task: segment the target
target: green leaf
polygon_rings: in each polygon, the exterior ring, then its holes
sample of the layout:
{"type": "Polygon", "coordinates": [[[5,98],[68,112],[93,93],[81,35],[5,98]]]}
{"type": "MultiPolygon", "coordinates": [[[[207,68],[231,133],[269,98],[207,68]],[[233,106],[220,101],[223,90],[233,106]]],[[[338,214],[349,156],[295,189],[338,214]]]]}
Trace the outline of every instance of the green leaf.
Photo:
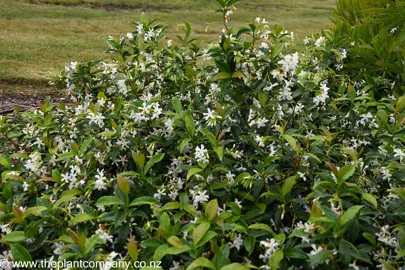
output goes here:
{"type": "Polygon", "coordinates": [[[10,245],[11,249],[11,253],[13,257],[14,261],[20,262],[31,261],[32,261],[32,258],[30,254],[26,248],[18,244],[12,244],[10,245]]]}
{"type": "Polygon", "coordinates": [[[179,147],[179,150],[182,154],[184,150],[184,149],[192,139],[193,138],[186,138],[184,139],[183,139],[179,147]]]}
{"type": "Polygon", "coordinates": [[[167,244],[163,244],[157,248],[156,249],[154,255],[154,261],[161,261],[163,257],[167,254],[167,250],[169,247],[169,245],[167,244]]]}
{"type": "Polygon", "coordinates": [[[24,232],[22,231],[12,231],[4,236],[4,237],[0,239],[0,243],[11,242],[21,242],[25,241],[26,238],[24,232]]]}
{"type": "Polygon", "coordinates": [[[125,202],[124,202],[119,198],[115,196],[103,196],[97,200],[96,205],[108,206],[113,205],[125,205],[125,202]]]}
{"type": "Polygon", "coordinates": [[[0,155],[0,165],[1,165],[7,169],[10,170],[12,169],[12,165],[10,160],[3,155],[0,155]]]}
{"type": "Polygon", "coordinates": [[[197,268],[206,267],[204,268],[216,269],[215,265],[209,260],[208,259],[204,257],[200,257],[192,262],[187,268],[187,270],[189,270],[197,268]]]}
{"type": "Polygon", "coordinates": [[[341,225],[344,225],[352,220],[360,211],[364,206],[356,205],[357,206],[353,206],[350,208],[340,217],[341,225]]]}
{"type": "Polygon", "coordinates": [[[73,218],[70,221],[71,224],[75,224],[85,222],[96,219],[96,217],[94,216],[83,212],[78,214],[73,218]]]}
{"type": "Polygon", "coordinates": [[[231,78],[231,74],[226,72],[221,72],[219,73],[212,79],[216,81],[217,80],[223,80],[231,78]]]}
{"type": "Polygon", "coordinates": [[[117,184],[120,190],[126,195],[128,195],[128,194],[130,190],[130,185],[126,179],[126,178],[121,175],[118,175],[117,178],[117,184]]]}
{"type": "Polygon", "coordinates": [[[181,102],[177,97],[173,97],[172,100],[172,105],[176,112],[176,113],[180,114],[182,111],[182,106],[181,102]]]}
{"type": "Polygon", "coordinates": [[[198,216],[196,208],[193,206],[195,205],[189,204],[184,206],[184,210],[185,210],[193,216],[196,217],[198,216]]]}
{"type": "Polygon", "coordinates": [[[62,193],[60,198],[56,201],[53,207],[54,209],[58,207],[63,203],[74,200],[75,199],[77,194],[73,193],[64,193],[66,192],[62,193]]]}
{"type": "Polygon", "coordinates": [[[186,248],[187,246],[183,244],[183,243],[178,237],[173,235],[174,236],[170,236],[167,240],[169,244],[170,243],[172,246],[182,249],[186,248]]]}
{"type": "Polygon", "coordinates": [[[145,160],[145,155],[141,153],[137,152],[132,152],[132,157],[137,166],[142,167],[144,166],[145,160]]]}
{"type": "Polygon", "coordinates": [[[247,255],[251,255],[253,253],[256,241],[256,237],[252,235],[249,235],[248,237],[244,239],[244,244],[245,248],[248,252],[249,254],[247,255]]]}
{"type": "Polygon", "coordinates": [[[140,197],[131,202],[130,206],[135,206],[148,204],[150,205],[154,205],[160,203],[157,200],[149,196],[142,196],[144,197],[140,197]]]}
{"type": "Polygon", "coordinates": [[[240,174],[239,174],[235,180],[237,183],[244,182],[244,181],[249,180],[253,178],[249,173],[245,172],[244,172],[240,174]]]}
{"type": "Polygon", "coordinates": [[[192,176],[201,172],[203,170],[200,168],[193,168],[188,171],[186,179],[189,180],[192,176]]]}
{"type": "Polygon", "coordinates": [[[79,154],[81,156],[83,155],[91,144],[94,138],[91,137],[87,139],[81,144],[79,154]]]}
{"type": "Polygon", "coordinates": [[[222,146],[221,146],[214,147],[214,150],[217,154],[220,160],[222,161],[223,157],[223,154],[224,150],[222,146]]]}
{"type": "Polygon", "coordinates": [[[147,174],[150,169],[154,164],[158,163],[164,158],[165,154],[166,153],[161,153],[157,154],[151,157],[151,158],[147,163],[144,170],[144,173],[147,174]]]}
{"type": "Polygon", "coordinates": [[[212,220],[216,217],[218,210],[218,202],[216,198],[215,200],[211,200],[207,205],[205,209],[205,215],[209,218],[207,219],[212,220]]]}
{"type": "Polygon", "coordinates": [[[381,262],[383,265],[385,270],[397,270],[399,269],[395,267],[390,264],[391,263],[385,262],[381,262]]]}
{"type": "Polygon", "coordinates": [[[170,232],[171,225],[170,220],[170,219],[169,215],[165,212],[160,216],[159,221],[159,228],[163,229],[166,234],[170,232]]]}
{"type": "Polygon", "coordinates": [[[59,171],[57,170],[52,170],[52,178],[59,184],[61,184],[61,175],[59,171]]]}
{"type": "Polygon", "coordinates": [[[185,121],[187,132],[191,135],[189,136],[194,137],[196,129],[196,126],[193,118],[190,112],[188,110],[185,115],[185,121]]]}
{"type": "Polygon", "coordinates": [[[148,21],[147,16],[145,12],[142,12],[140,16],[140,22],[145,25],[149,22],[148,21]]]}
{"type": "Polygon", "coordinates": [[[221,268],[221,270],[247,270],[250,268],[239,263],[233,263],[231,264],[230,264],[221,268]]]}
{"type": "Polygon", "coordinates": [[[292,176],[284,180],[281,192],[284,197],[291,191],[293,187],[296,183],[297,176],[295,175],[296,176],[292,176]]]}
{"type": "Polygon", "coordinates": [[[348,96],[351,102],[353,102],[356,96],[356,92],[354,88],[351,84],[349,84],[348,89],[348,96]]]}
{"type": "Polygon", "coordinates": [[[210,131],[206,129],[202,128],[199,129],[199,130],[210,142],[213,147],[215,147],[217,145],[217,141],[215,135],[210,131]]]}
{"type": "MultiPolygon", "coordinates": [[[[284,256],[290,258],[297,259],[301,259],[308,260],[309,258],[306,252],[305,252],[298,248],[289,248],[291,249],[286,249],[284,253],[284,256]]],[[[307,234],[303,235],[306,236],[306,235],[307,234]]]]}
{"type": "Polygon", "coordinates": [[[270,258],[270,261],[269,266],[270,264],[270,269],[274,270],[278,269],[280,263],[283,259],[284,255],[283,250],[277,250],[272,254],[270,258]]]}
{"type": "Polygon", "coordinates": [[[217,233],[216,233],[212,231],[208,231],[195,247],[198,248],[203,245],[209,241],[213,238],[217,236],[217,233]]]}
{"type": "Polygon", "coordinates": [[[91,237],[87,239],[84,249],[85,250],[85,254],[88,254],[94,250],[96,245],[98,244],[102,244],[104,243],[99,234],[96,234],[91,237]]]}
{"type": "Polygon", "coordinates": [[[398,113],[402,112],[405,108],[405,95],[400,97],[399,97],[397,101],[396,106],[395,112],[398,113]]]}
{"type": "Polygon", "coordinates": [[[251,225],[247,228],[252,229],[263,230],[271,233],[274,234],[274,232],[271,227],[266,224],[262,223],[256,223],[251,225]]]}
{"type": "Polygon", "coordinates": [[[296,139],[289,135],[283,135],[284,138],[289,144],[294,151],[298,151],[297,144],[297,143],[296,139]]]}
{"type": "Polygon", "coordinates": [[[26,217],[30,215],[40,216],[42,212],[48,209],[47,207],[43,206],[37,206],[35,207],[31,207],[27,209],[23,212],[23,216],[26,217]]]}
{"type": "Polygon", "coordinates": [[[339,186],[342,186],[345,182],[348,179],[354,174],[355,170],[356,167],[353,165],[346,165],[338,171],[337,175],[338,183],[339,186]]]}
{"type": "Polygon", "coordinates": [[[312,256],[311,255],[310,262],[310,267],[314,267],[319,264],[322,264],[331,258],[329,257],[331,256],[333,252],[328,250],[323,250],[319,252],[312,256]]]}
{"type": "Polygon", "coordinates": [[[242,72],[238,71],[237,71],[232,74],[232,78],[243,78],[244,76],[244,74],[242,72]]]}
{"type": "Polygon", "coordinates": [[[210,223],[206,222],[202,223],[194,230],[193,235],[193,244],[195,247],[204,236],[206,234],[210,227],[210,223]]]}
{"type": "Polygon", "coordinates": [[[139,254],[138,248],[137,244],[132,236],[131,235],[128,245],[128,254],[129,254],[131,258],[134,262],[138,260],[139,254]]]}
{"type": "Polygon", "coordinates": [[[378,203],[376,197],[371,194],[363,193],[362,196],[362,198],[370,203],[376,208],[378,208],[378,203]]]}
{"type": "Polygon", "coordinates": [[[181,204],[178,202],[170,202],[166,203],[162,208],[159,209],[162,211],[177,209],[180,209],[181,208],[181,204]]]}
{"type": "Polygon", "coordinates": [[[364,238],[365,238],[374,246],[378,245],[377,244],[377,243],[373,234],[366,232],[365,232],[362,234],[364,238]]]}

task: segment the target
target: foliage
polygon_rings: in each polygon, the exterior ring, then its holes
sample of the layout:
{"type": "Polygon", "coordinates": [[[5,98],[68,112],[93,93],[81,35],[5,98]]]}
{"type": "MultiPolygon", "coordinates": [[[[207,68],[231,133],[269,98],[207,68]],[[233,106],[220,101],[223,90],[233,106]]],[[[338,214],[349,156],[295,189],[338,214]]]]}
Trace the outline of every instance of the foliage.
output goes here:
{"type": "MultiPolygon", "coordinates": [[[[379,91],[380,96],[386,96],[394,92],[401,94],[403,90],[401,88],[404,82],[405,60],[405,49],[404,45],[405,35],[405,2],[397,0],[339,0],[332,16],[332,20],[336,26],[331,30],[326,30],[325,35],[329,41],[327,53],[339,48],[347,53],[347,58],[345,61],[345,73],[350,75],[354,81],[364,80],[370,87],[374,88],[376,81],[370,77],[387,78],[396,81],[388,91],[379,91]]],[[[338,69],[342,69],[341,64],[338,69]]]]}
{"type": "Polygon", "coordinates": [[[393,79],[367,75],[367,82],[353,81],[352,69],[344,67],[346,57],[344,48],[331,49],[327,38],[320,36],[307,40],[307,47],[298,53],[288,50],[294,36],[279,26],[270,27],[261,17],[236,31],[228,25],[234,1],[218,0],[225,27],[219,42],[204,49],[193,39],[190,24],[184,23],[184,34],[175,45],[165,38],[164,28],[142,14],[135,30],[119,39],[108,39],[113,61],[93,61],[81,64],[71,63],[59,79],[77,100],[75,106],[51,105],[49,98],[37,110],[2,118],[0,122],[1,150],[1,195],[0,200],[2,237],[0,241],[7,258],[25,253],[24,260],[52,258],[56,260],[125,260],[162,261],[162,269],[190,269],[199,268],[222,269],[331,269],[361,269],[372,268],[397,269],[402,266],[405,243],[404,212],[405,98],[396,92],[387,97],[378,95],[380,89],[390,91],[393,79]],[[343,64],[342,68],[335,68],[334,64],[343,64]]]}

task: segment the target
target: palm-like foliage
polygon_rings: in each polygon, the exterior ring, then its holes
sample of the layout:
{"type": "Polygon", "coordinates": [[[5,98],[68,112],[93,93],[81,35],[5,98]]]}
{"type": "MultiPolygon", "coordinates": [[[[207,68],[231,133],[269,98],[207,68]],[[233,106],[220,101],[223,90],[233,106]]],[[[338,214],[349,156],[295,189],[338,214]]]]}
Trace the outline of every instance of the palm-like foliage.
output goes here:
{"type": "Polygon", "coordinates": [[[383,76],[399,80],[404,80],[405,45],[404,47],[405,35],[405,2],[397,0],[339,0],[331,18],[335,26],[333,30],[333,39],[332,46],[336,48],[341,47],[345,47],[349,48],[349,58],[345,65],[353,72],[353,76],[358,79],[363,79],[365,74],[375,77],[383,76]]]}

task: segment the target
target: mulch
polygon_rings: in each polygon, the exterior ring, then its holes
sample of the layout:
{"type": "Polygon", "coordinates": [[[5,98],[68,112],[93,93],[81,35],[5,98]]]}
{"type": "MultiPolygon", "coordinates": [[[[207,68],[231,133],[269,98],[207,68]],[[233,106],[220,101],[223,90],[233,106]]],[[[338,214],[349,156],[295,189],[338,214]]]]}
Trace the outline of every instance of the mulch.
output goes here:
{"type": "Polygon", "coordinates": [[[28,86],[24,87],[18,87],[14,88],[7,84],[0,84],[0,115],[10,114],[14,112],[16,107],[20,111],[24,111],[36,108],[38,108],[39,104],[42,104],[44,100],[47,96],[51,96],[51,100],[53,104],[57,104],[63,101],[66,103],[70,103],[71,102],[64,92],[56,89],[47,87],[39,88],[36,87],[34,88],[28,86]]]}

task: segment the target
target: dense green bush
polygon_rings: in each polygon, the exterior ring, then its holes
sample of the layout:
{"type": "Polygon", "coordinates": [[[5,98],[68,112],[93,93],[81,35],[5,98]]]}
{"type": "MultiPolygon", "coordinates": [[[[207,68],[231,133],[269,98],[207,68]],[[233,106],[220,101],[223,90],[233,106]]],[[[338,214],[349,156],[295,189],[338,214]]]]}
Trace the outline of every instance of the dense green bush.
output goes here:
{"type": "MultiPolygon", "coordinates": [[[[349,75],[354,81],[364,80],[365,84],[371,89],[371,94],[377,94],[381,97],[389,95],[395,91],[399,96],[403,91],[402,87],[405,79],[404,75],[405,71],[405,2],[396,0],[339,0],[335,9],[332,15],[332,20],[335,25],[333,29],[324,31],[328,41],[326,53],[330,53],[334,50],[339,49],[345,49],[347,56],[344,65],[344,73],[349,75]],[[388,78],[395,81],[387,90],[378,89],[378,79],[374,78],[388,78]]],[[[342,65],[338,65],[338,69],[342,69],[342,65]]]]}
{"type": "Polygon", "coordinates": [[[348,56],[345,47],[334,48],[332,36],[317,35],[307,40],[305,49],[293,53],[290,47],[295,38],[281,27],[270,27],[262,17],[236,31],[227,25],[235,0],[219,1],[225,26],[219,42],[204,49],[197,40],[193,40],[190,26],[186,22],[183,36],[173,43],[164,36],[165,28],[149,21],[143,13],[134,31],[118,39],[108,38],[112,60],[70,64],[59,80],[77,101],[74,105],[52,105],[48,99],[39,109],[0,118],[0,168],[1,176],[0,217],[2,258],[21,260],[125,260],[162,261],[162,269],[247,269],[252,268],[273,269],[398,269],[403,265],[405,250],[405,169],[405,112],[405,96],[391,90],[396,81],[389,77],[368,75],[366,80],[354,80],[353,70],[344,66],[348,56]]]}

